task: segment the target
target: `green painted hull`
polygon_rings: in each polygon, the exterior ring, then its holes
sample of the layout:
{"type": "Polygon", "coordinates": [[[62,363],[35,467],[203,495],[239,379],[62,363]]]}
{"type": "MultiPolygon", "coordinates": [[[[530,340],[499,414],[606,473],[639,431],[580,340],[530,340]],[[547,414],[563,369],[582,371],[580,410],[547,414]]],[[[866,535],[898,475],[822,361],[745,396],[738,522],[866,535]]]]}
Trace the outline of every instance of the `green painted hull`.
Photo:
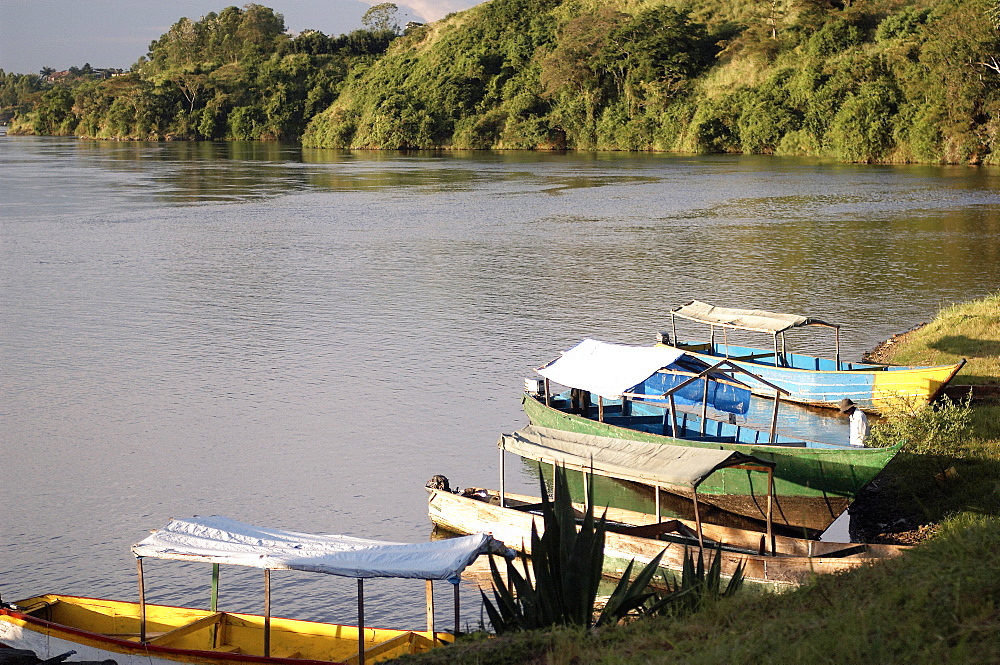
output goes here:
{"type": "MultiPolygon", "coordinates": [[[[700,442],[628,429],[560,411],[525,394],[522,401],[525,412],[533,425],[578,433],[683,446],[733,450],[774,462],[775,502],[774,523],[813,530],[823,530],[845,510],[861,489],[874,479],[900,450],[902,443],[886,448],[820,448],[700,442]]],[[[711,474],[698,488],[699,499],[727,512],[762,520],[766,515],[767,475],[760,472],[737,469],[723,469],[711,474]]],[[[622,508],[633,509],[637,505],[647,506],[652,499],[652,489],[636,485],[636,500],[630,505],[616,505],[622,508]]]]}

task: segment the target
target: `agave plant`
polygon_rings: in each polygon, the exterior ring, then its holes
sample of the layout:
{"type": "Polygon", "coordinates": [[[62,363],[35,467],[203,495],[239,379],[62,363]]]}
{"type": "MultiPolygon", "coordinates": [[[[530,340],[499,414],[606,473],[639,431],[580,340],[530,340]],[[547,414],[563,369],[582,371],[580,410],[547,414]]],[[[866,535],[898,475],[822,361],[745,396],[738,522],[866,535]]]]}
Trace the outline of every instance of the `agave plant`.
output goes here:
{"type": "Polygon", "coordinates": [[[672,613],[678,615],[696,612],[708,602],[719,598],[730,597],[739,591],[743,584],[745,564],[740,562],[724,589],[721,574],[721,545],[717,545],[710,565],[706,571],[703,550],[698,549],[697,560],[691,550],[686,551],[680,579],[671,579],[661,573],[662,586],[667,592],[659,595],[656,600],[643,608],[646,613],[653,614],[672,613]]]}
{"type": "Polygon", "coordinates": [[[499,633],[558,625],[591,627],[616,622],[654,597],[648,586],[658,566],[662,553],[642,569],[634,580],[630,580],[634,561],[627,568],[624,575],[596,620],[594,608],[603,565],[606,524],[605,514],[595,520],[591,499],[593,476],[589,474],[586,490],[588,507],[580,525],[571,502],[565,469],[557,467],[555,471],[555,501],[549,499],[544,477],[540,473],[543,531],[541,535],[533,522],[531,537],[531,559],[521,553],[524,576],[511,562],[507,561],[507,582],[503,579],[492,556],[490,560],[495,604],[482,592],[485,608],[495,631],[499,633]]]}

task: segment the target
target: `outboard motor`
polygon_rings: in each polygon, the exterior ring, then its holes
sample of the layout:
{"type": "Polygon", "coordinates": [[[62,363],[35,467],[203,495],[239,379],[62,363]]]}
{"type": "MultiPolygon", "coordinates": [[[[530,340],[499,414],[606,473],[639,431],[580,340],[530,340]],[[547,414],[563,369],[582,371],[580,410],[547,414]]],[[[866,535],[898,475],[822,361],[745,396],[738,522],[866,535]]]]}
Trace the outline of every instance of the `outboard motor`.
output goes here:
{"type": "Polygon", "coordinates": [[[450,487],[449,480],[446,476],[438,474],[432,477],[425,485],[427,488],[449,492],[453,492],[450,487]]]}

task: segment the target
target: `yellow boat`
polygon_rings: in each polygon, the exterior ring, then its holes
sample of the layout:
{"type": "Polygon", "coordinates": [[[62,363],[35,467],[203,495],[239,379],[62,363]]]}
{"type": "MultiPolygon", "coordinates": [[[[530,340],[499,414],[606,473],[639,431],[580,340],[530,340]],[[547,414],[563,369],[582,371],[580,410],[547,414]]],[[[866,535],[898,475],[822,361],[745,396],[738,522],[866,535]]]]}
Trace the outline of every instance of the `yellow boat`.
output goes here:
{"type": "MultiPolygon", "coordinates": [[[[140,641],[141,613],[140,603],[47,594],[15,602],[15,608],[0,607],[0,642],[12,647],[31,650],[44,659],[75,650],[74,660],[114,660],[120,665],[136,665],[190,663],[205,665],[234,665],[240,663],[358,663],[359,636],[357,627],[279,618],[270,618],[270,657],[263,656],[265,616],[146,604],[146,641],[140,641]]],[[[366,662],[378,662],[409,653],[419,653],[454,640],[450,633],[365,628],[362,637],[366,662]]]]}
{"type": "Polygon", "coordinates": [[[32,651],[43,660],[74,652],[67,662],[113,660],[119,665],[173,665],[180,662],[207,665],[235,665],[243,663],[340,663],[363,665],[429,650],[454,640],[453,634],[434,631],[433,580],[445,580],[454,584],[456,628],[458,624],[458,584],[463,570],[481,554],[500,554],[511,558],[515,554],[486,533],[477,534],[454,546],[447,541],[420,543],[389,543],[335,535],[319,535],[256,527],[218,516],[174,520],[131,548],[138,564],[139,600],[134,602],[45,594],[8,604],[0,603],[0,645],[32,651]],[[295,570],[357,578],[358,591],[358,627],[270,617],[270,571],[295,570]],[[211,608],[207,610],[146,604],[142,562],[144,557],[213,563],[211,608]],[[369,628],[364,623],[364,580],[379,577],[422,579],[427,583],[427,631],[369,628]],[[256,567],[264,570],[265,598],[263,616],[217,611],[219,564],[256,567]]]}

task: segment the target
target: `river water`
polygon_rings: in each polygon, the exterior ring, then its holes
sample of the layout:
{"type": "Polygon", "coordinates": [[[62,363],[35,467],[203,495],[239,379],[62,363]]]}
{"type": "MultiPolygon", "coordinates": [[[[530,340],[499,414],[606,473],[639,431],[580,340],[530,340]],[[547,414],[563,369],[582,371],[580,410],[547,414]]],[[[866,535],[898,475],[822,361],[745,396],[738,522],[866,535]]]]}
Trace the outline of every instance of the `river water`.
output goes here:
{"type": "MultiPolygon", "coordinates": [[[[668,324],[667,309],[695,298],[722,305],[804,313],[842,324],[843,356],[854,360],[881,340],[933,316],[939,307],[996,291],[1000,249],[1000,171],[959,167],[872,167],[768,157],[513,153],[408,154],[307,151],[281,144],[127,143],[7,137],[0,139],[0,441],[0,593],[6,601],[46,592],[128,599],[138,595],[130,545],[174,516],[219,514],[262,525],[401,541],[428,539],[424,481],[440,472],[458,486],[497,486],[497,435],[525,423],[518,402],[524,376],[585,337],[648,345],[668,324]]],[[[288,572],[272,576],[274,614],[354,623],[355,582],[288,572]]],[[[368,624],[420,628],[423,622],[423,583],[375,580],[366,585],[368,624]]],[[[149,601],[208,606],[209,573],[205,565],[151,561],[146,566],[149,601]]],[[[231,611],[262,611],[261,571],[225,569],[220,605],[231,611]]],[[[529,467],[507,463],[507,486],[513,491],[536,489],[529,467]]],[[[829,352],[830,334],[821,332],[789,340],[796,349],[829,352]]],[[[481,617],[473,585],[464,585],[464,623],[476,627],[481,617]]],[[[449,625],[450,594],[439,583],[439,622],[449,625]]]]}

